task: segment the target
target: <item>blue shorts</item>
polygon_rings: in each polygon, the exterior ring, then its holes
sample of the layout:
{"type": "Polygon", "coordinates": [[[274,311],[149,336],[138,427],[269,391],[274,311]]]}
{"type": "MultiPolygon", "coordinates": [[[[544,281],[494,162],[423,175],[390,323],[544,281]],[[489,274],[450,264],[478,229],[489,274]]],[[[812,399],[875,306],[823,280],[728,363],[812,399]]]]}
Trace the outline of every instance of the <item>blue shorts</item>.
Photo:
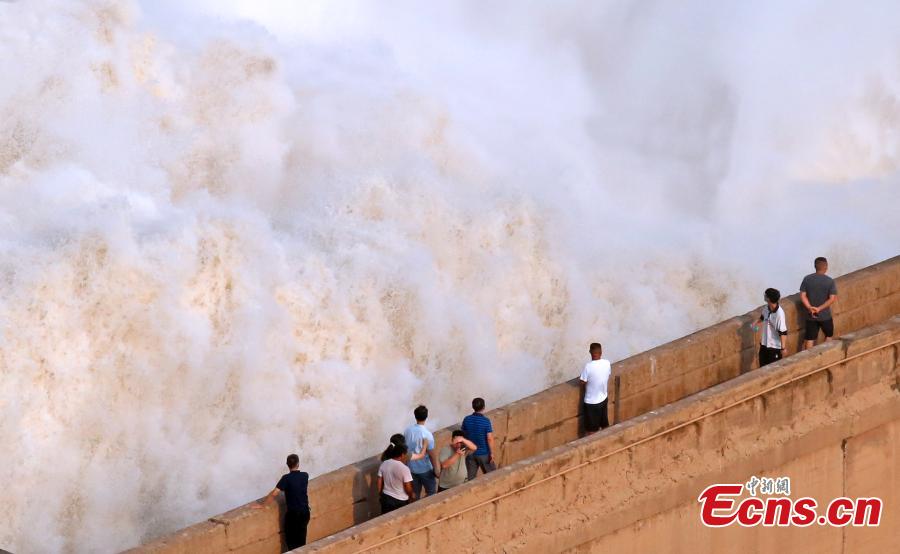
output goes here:
{"type": "Polygon", "coordinates": [[[437,490],[437,478],[432,470],[425,473],[412,473],[412,485],[414,494],[417,498],[421,498],[421,493],[423,486],[428,496],[436,494],[437,490]]]}

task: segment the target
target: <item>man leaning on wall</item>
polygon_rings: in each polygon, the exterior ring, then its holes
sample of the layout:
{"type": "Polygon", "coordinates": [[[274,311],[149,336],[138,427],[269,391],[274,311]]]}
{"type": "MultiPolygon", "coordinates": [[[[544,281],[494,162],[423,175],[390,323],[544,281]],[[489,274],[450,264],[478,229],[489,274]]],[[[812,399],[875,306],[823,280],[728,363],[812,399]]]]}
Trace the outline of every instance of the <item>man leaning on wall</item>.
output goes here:
{"type": "Polygon", "coordinates": [[[287,548],[292,550],[305,545],[307,538],[307,528],[311,517],[308,496],[309,473],[299,470],[299,456],[295,454],[290,454],[285,461],[290,471],[282,476],[271,493],[253,506],[260,508],[272,502],[278,495],[283,493],[286,507],[283,530],[287,548]]]}

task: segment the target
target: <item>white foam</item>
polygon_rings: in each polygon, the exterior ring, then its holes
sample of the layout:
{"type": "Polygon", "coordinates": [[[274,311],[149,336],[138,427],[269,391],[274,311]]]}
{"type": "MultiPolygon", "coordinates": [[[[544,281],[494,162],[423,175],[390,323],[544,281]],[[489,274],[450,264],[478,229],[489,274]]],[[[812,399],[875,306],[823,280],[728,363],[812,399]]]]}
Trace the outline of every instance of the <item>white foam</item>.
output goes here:
{"type": "Polygon", "coordinates": [[[755,3],[752,10],[702,2],[559,3],[543,5],[328,3],[207,2],[198,4],[36,0],[0,4],[0,443],[7,453],[0,467],[0,547],[16,551],[108,551],[125,548],[261,496],[276,482],[286,453],[298,451],[304,466],[316,474],[372,454],[408,422],[416,402],[429,404],[434,428],[456,422],[476,394],[496,406],[576,375],[590,340],[602,340],[614,360],[758,305],[767,285],[794,292],[815,255],[828,255],[836,275],[897,254],[900,57],[896,4],[755,3]]]}

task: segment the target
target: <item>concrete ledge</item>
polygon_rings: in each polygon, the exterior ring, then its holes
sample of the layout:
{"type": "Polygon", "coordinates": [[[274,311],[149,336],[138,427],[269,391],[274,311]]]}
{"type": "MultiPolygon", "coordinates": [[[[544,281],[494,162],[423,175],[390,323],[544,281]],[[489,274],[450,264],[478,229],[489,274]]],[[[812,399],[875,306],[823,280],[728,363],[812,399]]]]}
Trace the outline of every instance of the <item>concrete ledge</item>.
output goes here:
{"type": "MultiPolygon", "coordinates": [[[[426,549],[467,550],[470,540],[481,541],[492,550],[517,550],[527,538],[528,550],[558,551],[611,533],[685,502],[696,501],[696,494],[711,477],[726,482],[743,482],[749,474],[804,457],[832,444],[839,454],[844,439],[900,419],[900,394],[890,386],[899,370],[891,343],[900,331],[900,319],[845,340],[834,341],[720,385],[607,430],[512,465],[446,493],[338,534],[303,550],[321,552],[394,551],[401,546],[394,539],[426,549]],[[836,374],[852,373],[856,363],[880,365],[881,378],[852,392],[827,387],[826,371],[836,374]],[[871,341],[868,349],[847,356],[849,345],[864,338],[871,341]]],[[[817,456],[811,456],[804,463],[815,464],[817,456]]],[[[830,477],[844,479],[839,470],[830,477]]]]}
{"type": "Polygon", "coordinates": [[[209,521],[220,524],[224,527],[227,540],[228,550],[236,550],[247,545],[260,542],[273,536],[278,536],[280,532],[280,521],[279,512],[270,505],[268,508],[255,508],[248,504],[215,517],[209,521]]]}
{"type": "Polygon", "coordinates": [[[206,521],[181,530],[165,538],[135,549],[130,550],[126,552],[188,554],[215,554],[229,550],[224,525],[206,521]]]}
{"type": "MultiPolygon", "coordinates": [[[[749,374],[756,366],[756,348],[747,324],[758,316],[758,309],[614,364],[612,375],[620,380],[620,397],[610,397],[610,418],[618,410],[621,420],[635,418],[618,427],[614,443],[622,445],[635,438],[634,425],[646,425],[653,412],[695,393],[717,395],[716,386],[730,379],[729,386],[765,377],[788,363],[795,368],[819,364],[847,348],[849,354],[883,339],[872,334],[897,332],[868,330],[858,335],[850,333],[900,313],[900,256],[837,279],[840,298],[834,309],[837,332],[848,340],[825,344],[749,374]]],[[[514,469],[524,459],[578,438],[579,389],[574,379],[487,413],[493,421],[501,465],[514,469]]],[[[361,523],[379,511],[374,493],[374,474],[379,464],[375,456],[318,477],[309,482],[313,517],[309,527],[311,541],[361,523]]],[[[276,543],[277,516],[263,511],[245,513],[241,508],[213,518],[227,523],[231,535],[224,535],[224,530],[202,523],[133,550],[137,552],[197,552],[196,541],[206,541],[217,546],[208,551],[227,551],[232,548],[267,548],[276,543]]],[[[798,412],[798,402],[817,401],[836,390],[848,394],[878,377],[878,369],[890,356],[884,352],[878,361],[857,362],[850,372],[828,372],[809,379],[812,384],[793,395],[790,408],[778,400],[777,407],[742,408],[729,416],[734,424],[757,423],[764,413],[781,420],[798,412]]],[[[790,331],[789,353],[795,352],[800,342],[799,294],[783,300],[790,331]]],[[[722,431],[698,424],[697,442],[725,441],[722,431]]],[[[450,428],[435,432],[440,445],[446,442],[450,428]]],[[[429,499],[417,504],[416,509],[425,506],[429,499]]],[[[482,497],[473,491],[472,498],[482,497]]]]}

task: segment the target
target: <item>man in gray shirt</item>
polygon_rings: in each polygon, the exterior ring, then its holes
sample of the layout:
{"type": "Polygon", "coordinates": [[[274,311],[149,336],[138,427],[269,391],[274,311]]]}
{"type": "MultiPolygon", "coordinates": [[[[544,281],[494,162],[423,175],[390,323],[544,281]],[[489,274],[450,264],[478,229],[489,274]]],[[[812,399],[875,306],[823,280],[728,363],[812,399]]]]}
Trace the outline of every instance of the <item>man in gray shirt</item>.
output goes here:
{"type": "Polygon", "coordinates": [[[819,257],[815,259],[814,265],[816,272],[805,277],[800,285],[801,299],[808,312],[806,324],[804,349],[811,348],[818,337],[819,329],[823,331],[826,341],[831,340],[834,330],[832,315],[830,307],[837,300],[837,292],[835,281],[830,277],[826,275],[828,268],[828,263],[825,257],[819,257]]]}

